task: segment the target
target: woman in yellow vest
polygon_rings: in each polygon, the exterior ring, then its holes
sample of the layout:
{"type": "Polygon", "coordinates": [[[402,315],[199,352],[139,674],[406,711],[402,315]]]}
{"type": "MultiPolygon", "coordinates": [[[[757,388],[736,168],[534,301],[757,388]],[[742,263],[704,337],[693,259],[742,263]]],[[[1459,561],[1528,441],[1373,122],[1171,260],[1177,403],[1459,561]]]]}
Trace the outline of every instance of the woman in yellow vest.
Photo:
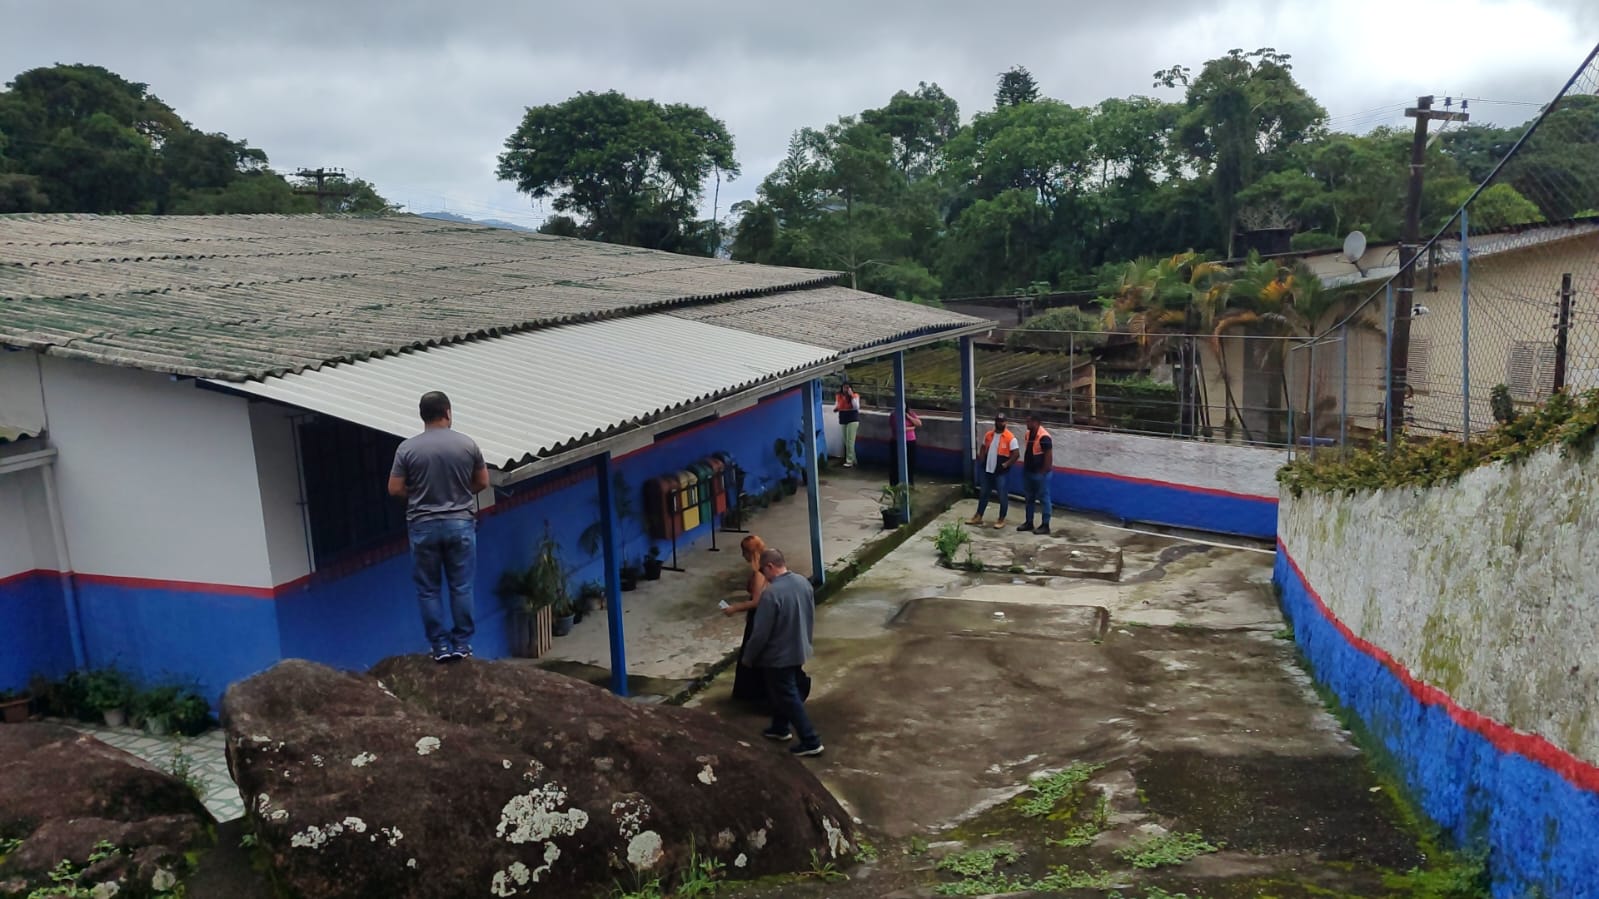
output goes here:
{"type": "Polygon", "coordinates": [[[859,416],[861,404],[860,397],[846,380],[841,386],[836,399],[835,408],[843,433],[843,467],[848,468],[854,467],[856,463],[856,439],[859,427],[859,416]]]}

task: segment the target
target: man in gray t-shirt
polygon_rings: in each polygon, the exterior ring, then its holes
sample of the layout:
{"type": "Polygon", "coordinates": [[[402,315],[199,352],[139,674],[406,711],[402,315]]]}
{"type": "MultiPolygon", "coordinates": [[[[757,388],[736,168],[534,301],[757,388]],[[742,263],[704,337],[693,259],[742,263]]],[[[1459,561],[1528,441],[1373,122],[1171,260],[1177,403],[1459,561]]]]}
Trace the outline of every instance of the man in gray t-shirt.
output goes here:
{"type": "Polygon", "coordinates": [[[798,733],[799,741],[789,749],[795,756],[814,756],[823,753],[823,745],[805,710],[809,680],[802,667],[812,654],[811,638],[814,625],[814,593],[810,582],[804,577],[787,569],[783,554],[775,548],[767,548],[760,557],[760,571],[769,580],[756,608],[740,664],[762,670],[774,716],[762,736],[785,742],[798,733]]]}
{"type": "Polygon", "coordinates": [[[413,572],[422,618],[435,662],[470,657],[474,605],[473,584],[476,572],[475,495],[489,486],[488,472],[480,450],[472,439],[452,430],[453,414],[447,396],[435,390],[422,396],[419,408],[425,431],[402,442],[397,448],[388,483],[389,494],[407,499],[407,528],[413,560],[413,572]],[[448,580],[453,629],[447,629],[443,616],[441,582],[448,580]]]}

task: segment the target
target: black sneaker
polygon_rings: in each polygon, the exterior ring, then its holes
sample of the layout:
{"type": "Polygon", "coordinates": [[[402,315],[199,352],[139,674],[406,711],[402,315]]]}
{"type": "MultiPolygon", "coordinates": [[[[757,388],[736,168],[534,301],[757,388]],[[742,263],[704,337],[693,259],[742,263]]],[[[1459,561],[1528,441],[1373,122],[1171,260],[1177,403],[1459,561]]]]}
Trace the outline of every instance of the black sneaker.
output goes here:
{"type": "Polygon", "coordinates": [[[471,646],[465,643],[456,643],[452,653],[452,659],[464,659],[473,657],[473,652],[471,646]]]}
{"type": "Polygon", "coordinates": [[[1029,523],[1025,523],[1017,527],[1018,532],[1030,532],[1034,530],[1033,524],[1029,523]]]}
{"type": "Polygon", "coordinates": [[[798,744],[790,748],[790,753],[796,757],[817,756],[821,755],[824,750],[824,746],[819,742],[813,745],[798,744]]]}
{"type": "Polygon", "coordinates": [[[432,658],[435,662],[442,663],[454,660],[456,658],[455,651],[448,644],[441,644],[434,647],[432,651],[432,658]]]}
{"type": "Polygon", "coordinates": [[[785,730],[779,731],[769,728],[762,731],[762,736],[768,739],[779,741],[787,741],[793,738],[793,734],[791,730],[785,730]]]}
{"type": "Polygon", "coordinates": [[[1036,535],[1045,536],[1049,535],[1051,532],[1049,526],[1046,524],[1037,528],[1034,532],[1036,535]]]}

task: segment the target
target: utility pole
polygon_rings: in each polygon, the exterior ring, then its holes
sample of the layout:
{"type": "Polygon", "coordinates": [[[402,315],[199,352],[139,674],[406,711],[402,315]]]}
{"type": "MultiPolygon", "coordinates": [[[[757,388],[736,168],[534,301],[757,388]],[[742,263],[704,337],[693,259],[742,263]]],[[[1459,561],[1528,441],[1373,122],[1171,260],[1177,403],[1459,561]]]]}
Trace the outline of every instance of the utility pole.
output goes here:
{"type": "Polygon", "coordinates": [[[1569,328],[1574,294],[1572,286],[1572,274],[1566,273],[1562,277],[1555,349],[1553,392],[1559,393],[1563,389],[1566,383],[1569,328]]]}
{"type": "Polygon", "coordinates": [[[293,173],[293,177],[315,181],[316,189],[296,188],[293,192],[300,195],[313,195],[317,198],[318,212],[322,213],[326,211],[325,197],[346,197],[349,193],[348,188],[325,188],[326,181],[335,180],[342,182],[345,178],[345,173],[338,169],[327,169],[320,167],[314,170],[301,169],[293,173]]]}
{"type": "Polygon", "coordinates": [[[1408,193],[1403,234],[1400,245],[1400,265],[1388,363],[1390,378],[1387,408],[1392,410],[1392,421],[1396,424],[1387,435],[1390,448],[1394,444],[1395,432],[1404,427],[1410,325],[1412,314],[1415,279],[1414,264],[1418,248],[1420,225],[1420,214],[1429,123],[1434,120],[1463,122],[1469,119],[1469,113],[1432,110],[1433,96],[1418,97],[1417,107],[1406,110],[1406,116],[1416,119],[1410,165],[1408,193]]]}

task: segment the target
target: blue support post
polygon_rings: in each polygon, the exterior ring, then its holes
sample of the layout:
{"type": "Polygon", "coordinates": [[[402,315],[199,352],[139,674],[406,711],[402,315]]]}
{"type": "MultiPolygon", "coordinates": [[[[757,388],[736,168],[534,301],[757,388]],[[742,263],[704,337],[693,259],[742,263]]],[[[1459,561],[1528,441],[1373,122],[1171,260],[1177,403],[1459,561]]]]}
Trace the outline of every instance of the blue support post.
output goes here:
{"type": "Polygon", "coordinates": [[[820,379],[805,381],[802,389],[803,425],[807,443],[804,449],[804,463],[806,475],[809,528],[812,571],[812,583],[819,587],[825,583],[826,574],[821,526],[817,432],[819,428],[817,412],[821,395],[820,379]]]}
{"type": "Polygon", "coordinates": [[[625,637],[620,581],[620,558],[612,474],[611,454],[607,451],[596,458],[596,472],[602,520],[602,549],[611,663],[611,689],[617,696],[628,696],[625,637]]]}
{"type": "Polygon", "coordinates": [[[1463,441],[1469,441],[1471,432],[1470,408],[1471,398],[1469,309],[1469,236],[1468,213],[1463,207],[1460,212],[1461,226],[1461,238],[1460,257],[1461,263],[1462,383],[1463,423],[1462,431],[1463,441]]]}
{"type": "Polygon", "coordinates": [[[962,437],[963,465],[966,473],[964,481],[975,486],[976,427],[974,337],[960,337],[961,381],[962,437]]]}
{"type": "Polygon", "coordinates": [[[890,437],[896,449],[897,455],[896,465],[899,484],[905,487],[899,498],[901,520],[908,523],[910,519],[910,506],[908,452],[905,427],[907,408],[905,369],[903,351],[893,353],[893,369],[895,381],[895,399],[894,414],[891,418],[890,425],[895,431],[890,437]],[[893,428],[897,421],[899,427],[893,428]]]}
{"type": "Polygon", "coordinates": [[[1384,436],[1389,449],[1393,448],[1395,439],[1392,404],[1392,386],[1394,373],[1392,363],[1393,330],[1395,314],[1393,285],[1391,280],[1385,287],[1385,361],[1384,382],[1384,436]]]}

